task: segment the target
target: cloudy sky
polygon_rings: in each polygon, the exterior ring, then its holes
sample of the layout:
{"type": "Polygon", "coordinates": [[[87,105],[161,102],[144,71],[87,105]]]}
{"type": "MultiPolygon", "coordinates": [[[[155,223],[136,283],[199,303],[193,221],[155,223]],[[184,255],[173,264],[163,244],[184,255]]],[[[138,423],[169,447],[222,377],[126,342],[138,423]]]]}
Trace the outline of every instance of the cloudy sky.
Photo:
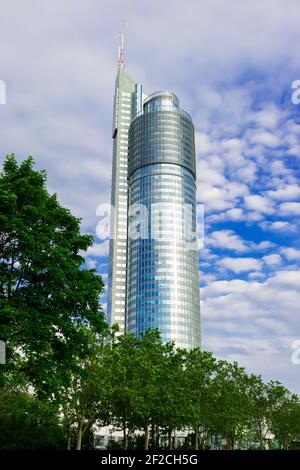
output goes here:
{"type": "MultiPolygon", "coordinates": [[[[198,167],[198,201],[205,204],[205,247],[200,251],[203,325],[203,346],[220,357],[238,361],[250,371],[261,373],[266,380],[279,379],[294,391],[300,392],[300,366],[292,363],[293,341],[300,341],[300,247],[299,239],[300,191],[299,183],[300,141],[300,105],[291,103],[292,82],[300,79],[300,6],[298,0],[187,0],[183,2],[148,0],[0,0],[0,78],[7,86],[7,105],[0,105],[0,156],[13,152],[21,159],[30,154],[35,158],[37,167],[47,169],[49,191],[57,193],[62,203],[82,218],[82,231],[95,233],[97,205],[110,201],[112,102],[116,69],[118,33],[124,18],[126,22],[126,65],[128,72],[150,92],[168,88],[178,95],[182,107],[192,115],[195,124],[198,167]]],[[[107,281],[107,243],[96,238],[96,246],[89,251],[88,263],[99,270],[107,281]]]]}

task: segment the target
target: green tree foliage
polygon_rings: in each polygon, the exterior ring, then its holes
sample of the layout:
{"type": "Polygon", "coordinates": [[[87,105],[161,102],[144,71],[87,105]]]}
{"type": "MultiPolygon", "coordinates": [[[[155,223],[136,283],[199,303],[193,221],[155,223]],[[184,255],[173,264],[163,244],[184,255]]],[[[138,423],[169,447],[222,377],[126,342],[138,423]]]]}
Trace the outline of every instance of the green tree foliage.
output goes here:
{"type": "Polygon", "coordinates": [[[219,361],[217,365],[216,385],[217,391],[214,395],[210,420],[212,424],[211,428],[214,434],[221,434],[226,440],[229,449],[234,449],[236,442],[242,439],[250,423],[251,410],[250,409],[251,404],[248,392],[249,379],[244,369],[238,366],[237,362],[231,363],[224,361],[219,361]]]}
{"type": "Polygon", "coordinates": [[[64,430],[59,420],[58,411],[57,406],[47,401],[38,399],[26,392],[14,391],[9,391],[0,389],[0,450],[9,450],[60,449],[64,448],[65,444],[64,430]]]}
{"type": "Polygon", "coordinates": [[[56,195],[50,195],[46,188],[46,175],[44,171],[35,171],[31,156],[18,165],[15,155],[9,155],[5,159],[0,179],[0,337],[7,344],[7,365],[0,370],[2,385],[9,371],[16,367],[24,373],[37,392],[48,396],[56,390],[59,382],[67,380],[65,364],[71,365],[79,350],[84,350],[86,345],[76,324],[89,323],[99,332],[103,327],[103,316],[99,303],[99,296],[103,289],[102,279],[94,270],[82,269],[84,261],[82,254],[92,243],[92,236],[80,234],[80,220],[59,204],[56,195]]]}
{"type": "Polygon", "coordinates": [[[284,392],[280,401],[274,409],[272,415],[271,428],[274,433],[276,438],[286,451],[292,442],[300,440],[300,404],[299,397],[292,394],[286,389],[283,386],[284,392]]]}
{"type": "Polygon", "coordinates": [[[34,170],[33,161],[30,157],[18,165],[14,154],[5,159],[0,179],[0,338],[7,344],[7,364],[0,366],[0,449],[26,449],[91,448],[93,439],[93,426],[110,423],[123,431],[123,448],[134,445],[145,448],[174,447],[176,443],[173,437],[176,430],[185,430],[193,435],[194,448],[206,448],[209,436],[218,436],[219,441],[225,439],[229,448],[250,446],[264,448],[266,437],[271,431],[283,448],[288,449],[292,442],[300,439],[300,400],[278,382],[264,383],[260,376],[249,375],[238,364],[216,359],[211,353],[195,349],[191,351],[176,349],[173,343],[163,343],[158,331],[148,331],[140,339],[128,334],[118,336],[116,327],[108,331],[99,302],[99,297],[103,290],[102,278],[93,270],[85,269],[83,253],[92,244],[92,236],[80,234],[80,221],[58,203],[56,196],[47,193],[45,172],[34,170]]]}
{"type": "Polygon", "coordinates": [[[286,393],[286,389],[278,382],[272,381],[267,384],[265,384],[260,376],[250,375],[249,378],[249,383],[248,392],[251,403],[251,418],[253,425],[254,436],[259,442],[259,448],[264,450],[267,435],[271,433],[274,413],[281,405],[286,393]]]}
{"type": "Polygon", "coordinates": [[[210,431],[211,427],[215,424],[212,419],[214,416],[212,411],[219,396],[216,384],[216,376],[218,369],[217,361],[212,354],[199,349],[195,349],[187,353],[185,364],[185,370],[186,384],[185,389],[190,391],[185,396],[184,404],[186,425],[195,431],[195,449],[199,449],[199,440],[201,444],[202,449],[205,444],[205,435],[210,431]]]}
{"type": "MultiPolygon", "coordinates": [[[[185,369],[185,364],[186,350],[176,349],[173,343],[169,343],[166,347],[159,372],[159,392],[155,401],[156,405],[156,415],[154,421],[165,433],[167,437],[167,445],[170,450],[175,447],[174,436],[175,430],[180,430],[184,428],[186,423],[185,419],[186,413],[186,400],[188,387],[186,387],[185,369]]],[[[156,442],[151,443],[154,448],[158,446],[158,431],[156,427],[156,442]]]]}
{"type": "Polygon", "coordinates": [[[76,442],[75,446],[77,450],[81,450],[83,438],[92,430],[94,424],[103,425],[108,422],[109,414],[109,406],[111,398],[111,386],[107,372],[106,361],[109,345],[106,340],[109,331],[104,331],[102,335],[97,334],[93,329],[83,326],[79,327],[82,337],[85,337],[88,344],[88,350],[84,357],[78,356],[77,359],[76,367],[69,370],[70,377],[67,386],[62,386],[59,391],[60,403],[60,409],[62,413],[64,425],[67,431],[68,443],[69,450],[72,444],[72,436],[76,442]]]}

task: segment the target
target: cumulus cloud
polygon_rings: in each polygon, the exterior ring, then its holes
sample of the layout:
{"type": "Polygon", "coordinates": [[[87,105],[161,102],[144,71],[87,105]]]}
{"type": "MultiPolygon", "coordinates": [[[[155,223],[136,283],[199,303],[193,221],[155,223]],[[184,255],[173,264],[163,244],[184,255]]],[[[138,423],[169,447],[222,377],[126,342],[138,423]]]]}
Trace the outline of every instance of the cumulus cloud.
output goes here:
{"type": "Polygon", "coordinates": [[[274,222],[267,220],[263,220],[260,225],[263,230],[267,230],[273,232],[278,232],[283,234],[286,233],[292,232],[296,230],[296,225],[290,222],[286,221],[274,221],[274,222]]]}
{"type": "Polygon", "coordinates": [[[267,103],[264,108],[254,114],[253,119],[258,125],[263,127],[265,128],[272,129],[276,128],[281,116],[281,112],[279,108],[273,103],[267,103]]]}
{"type": "Polygon", "coordinates": [[[224,257],[226,258],[222,258],[219,262],[219,265],[224,268],[232,271],[236,273],[259,270],[262,268],[262,262],[259,260],[255,258],[248,257],[242,258],[238,258],[224,257]]]}
{"type": "MultiPolygon", "coordinates": [[[[299,56],[295,47],[300,41],[300,12],[297,2],[290,2],[287,9],[285,0],[273,0],[244,2],[213,0],[202,2],[191,0],[188,9],[183,2],[142,2],[123,0],[85,0],[46,0],[42,2],[9,0],[2,2],[0,37],[1,77],[7,84],[7,105],[0,106],[1,128],[0,155],[15,151],[20,159],[29,154],[34,156],[38,167],[47,169],[49,190],[58,193],[59,200],[81,218],[84,232],[94,232],[97,223],[96,208],[101,203],[109,202],[112,155],[111,134],[112,102],[116,70],[117,38],[121,18],[126,17],[126,59],[128,72],[150,92],[169,88],[179,96],[182,107],[192,115],[196,131],[198,201],[205,204],[207,231],[213,245],[201,251],[201,263],[206,289],[216,290],[211,299],[207,290],[202,292],[204,300],[203,344],[223,357],[235,358],[253,370],[266,373],[270,377],[287,381],[294,388],[299,372],[290,366],[288,348],[296,331],[300,331],[297,311],[299,279],[293,274],[286,274],[298,261],[295,236],[299,231],[299,204],[298,176],[294,160],[300,157],[299,129],[290,100],[290,84],[299,71],[299,56]],[[239,254],[248,254],[247,258],[219,258],[222,249],[234,250],[239,254]],[[269,245],[262,241],[261,229],[265,230],[269,245]],[[273,252],[275,243],[284,247],[273,252]],[[264,255],[261,259],[254,258],[258,251],[264,255]],[[225,278],[223,284],[217,284],[222,274],[225,278]],[[273,272],[277,269],[281,270],[276,279],[273,272]],[[235,279],[231,277],[242,277],[250,280],[235,279]]],[[[96,244],[88,250],[87,262],[102,272],[98,259],[107,259],[108,241],[96,244]]]]}
{"type": "Polygon", "coordinates": [[[281,249],[281,253],[289,260],[300,260],[300,250],[292,247],[286,247],[281,249]]]}
{"type": "Polygon", "coordinates": [[[300,216],[300,202],[286,202],[281,204],[280,205],[280,212],[284,215],[296,215],[300,216]]]}
{"type": "Polygon", "coordinates": [[[95,244],[93,246],[89,247],[87,251],[86,250],[86,255],[88,258],[91,257],[96,257],[96,258],[100,257],[104,257],[108,255],[109,247],[109,242],[110,241],[106,240],[105,241],[101,243],[95,244]]]}
{"type": "Polygon", "coordinates": [[[299,186],[295,184],[290,184],[292,185],[287,186],[284,188],[278,189],[275,191],[268,191],[268,196],[273,199],[280,200],[292,200],[296,198],[300,197],[300,186],[299,186]]]}
{"type": "Polygon", "coordinates": [[[272,255],[267,255],[262,258],[265,263],[270,266],[276,266],[281,264],[282,259],[280,255],[278,254],[270,254],[272,255]]]}
{"type": "Polygon", "coordinates": [[[242,252],[247,251],[248,247],[246,242],[240,237],[231,230],[224,230],[220,231],[214,231],[206,241],[206,243],[214,248],[224,248],[233,250],[238,252],[242,252]]]}
{"type": "Polygon", "coordinates": [[[266,250],[275,246],[273,242],[267,241],[262,241],[257,244],[251,241],[247,241],[241,237],[232,230],[221,230],[219,231],[214,231],[206,238],[205,243],[209,246],[213,248],[217,248],[231,250],[238,252],[246,252],[252,250],[266,250]]]}
{"type": "Polygon", "coordinates": [[[292,341],[298,338],[299,326],[298,306],[300,301],[299,285],[300,281],[300,271],[279,271],[262,282],[238,280],[215,281],[202,289],[203,306],[202,311],[204,318],[203,331],[204,347],[213,348],[220,357],[226,357],[231,360],[235,360],[246,365],[249,370],[261,371],[261,366],[264,361],[268,361],[268,368],[263,369],[263,375],[267,379],[284,375],[286,382],[293,390],[297,390],[296,369],[291,362],[291,347],[292,341]]]}
{"type": "Polygon", "coordinates": [[[245,196],[244,200],[246,208],[263,213],[270,214],[274,211],[272,204],[272,202],[267,198],[257,194],[250,194],[252,195],[245,196]]]}
{"type": "Polygon", "coordinates": [[[265,145],[265,146],[274,148],[278,146],[279,145],[279,141],[278,137],[274,135],[269,132],[258,132],[252,135],[251,142],[254,144],[260,144],[265,145]]]}

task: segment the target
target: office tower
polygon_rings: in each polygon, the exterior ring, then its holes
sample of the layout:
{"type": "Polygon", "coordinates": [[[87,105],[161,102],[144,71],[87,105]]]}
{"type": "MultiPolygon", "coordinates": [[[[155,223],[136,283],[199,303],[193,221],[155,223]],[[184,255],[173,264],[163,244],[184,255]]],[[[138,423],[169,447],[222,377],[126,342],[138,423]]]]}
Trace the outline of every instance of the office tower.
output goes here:
{"type": "Polygon", "coordinates": [[[113,110],[113,129],[112,127],[113,147],[112,179],[111,194],[111,205],[113,209],[111,215],[109,253],[108,280],[107,315],[107,320],[109,324],[119,323],[120,333],[125,333],[126,305],[127,253],[127,228],[128,206],[128,140],[129,128],[134,115],[140,111],[143,98],[146,96],[142,91],[142,87],[136,83],[126,72],[124,68],[124,39],[122,34],[122,41],[119,50],[118,71],[115,83],[115,90],[113,110]]]}
{"type": "Polygon", "coordinates": [[[120,324],[121,332],[126,331],[138,336],[149,329],[157,328],[161,331],[163,340],[174,340],[177,346],[191,348],[200,346],[200,312],[198,252],[195,248],[196,206],[194,127],[190,116],[180,108],[179,100],[173,93],[166,91],[158,92],[147,96],[142,90],[125,72],[121,48],[114,106],[112,204],[116,208],[112,223],[112,234],[115,238],[110,241],[108,312],[108,322],[120,324]]]}

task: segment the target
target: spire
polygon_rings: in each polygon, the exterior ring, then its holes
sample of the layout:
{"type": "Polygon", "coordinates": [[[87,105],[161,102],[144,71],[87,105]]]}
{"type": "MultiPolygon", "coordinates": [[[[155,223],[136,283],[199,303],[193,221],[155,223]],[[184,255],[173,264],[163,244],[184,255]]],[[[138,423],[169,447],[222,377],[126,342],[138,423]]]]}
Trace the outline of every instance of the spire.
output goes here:
{"type": "MultiPolygon", "coordinates": [[[[124,32],[122,32],[121,31],[120,36],[119,50],[118,63],[118,68],[120,69],[124,69],[125,65],[124,52],[124,32]]],[[[124,25],[123,27],[123,31],[124,31],[124,25]]]]}

